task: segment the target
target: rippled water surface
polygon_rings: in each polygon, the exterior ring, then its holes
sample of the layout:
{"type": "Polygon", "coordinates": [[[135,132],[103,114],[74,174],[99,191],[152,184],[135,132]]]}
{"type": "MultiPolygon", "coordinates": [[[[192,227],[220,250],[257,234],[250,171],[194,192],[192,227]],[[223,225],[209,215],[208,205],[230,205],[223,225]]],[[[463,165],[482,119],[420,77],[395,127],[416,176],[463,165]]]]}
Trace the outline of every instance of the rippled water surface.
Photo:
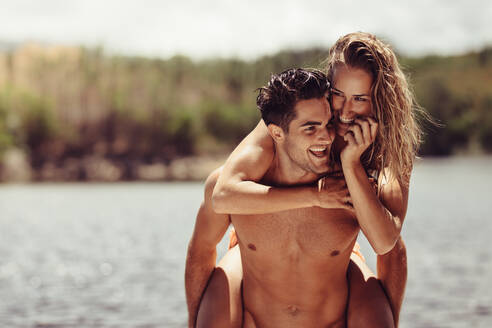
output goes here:
{"type": "MultiPolygon", "coordinates": [[[[162,184],[118,184],[0,185],[0,327],[186,327],[186,307],[183,281],[186,246],[193,227],[195,215],[202,198],[202,185],[198,183],[162,184]]],[[[409,275],[406,296],[401,318],[401,327],[492,327],[492,252],[489,245],[492,231],[491,199],[492,159],[470,159],[426,160],[414,169],[408,212],[403,231],[408,251],[409,275]]],[[[373,269],[375,260],[365,239],[360,237],[362,249],[373,269]]],[[[222,242],[219,254],[226,248],[222,242]]]]}

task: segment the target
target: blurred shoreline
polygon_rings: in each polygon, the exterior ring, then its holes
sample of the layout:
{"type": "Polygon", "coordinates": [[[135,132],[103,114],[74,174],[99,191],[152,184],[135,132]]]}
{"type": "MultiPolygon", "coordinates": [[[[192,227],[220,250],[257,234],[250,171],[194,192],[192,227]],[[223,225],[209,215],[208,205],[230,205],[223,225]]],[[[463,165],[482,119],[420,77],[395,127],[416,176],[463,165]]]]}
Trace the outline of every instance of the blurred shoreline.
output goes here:
{"type": "Polygon", "coordinates": [[[28,157],[20,149],[10,149],[3,154],[3,160],[0,166],[0,182],[7,183],[51,182],[121,182],[140,181],[151,182],[174,181],[203,181],[215,169],[222,165],[227,160],[227,155],[205,156],[191,156],[174,159],[167,164],[159,162],[149,164],[138,161],[113,161],[105,158],[92,155],[79,159],[69,158],[60,165],[50,162],[45,163],[38,171],[30,166],[28,157]]]}
{"type": "MultiPolygon", "coordinates": [[[[26,155],[21,150],[8,150],[3,157],[3,161],[0,165],[0,184],[19,183],[107,183],[130,182],[195,182],[204,181],[212,171],[224,164],[229,154],[209,156],[191,156],[174,159],[169,164],[161,163],[146,164],[142,162],[115,162],[102,157],[88,156],[78,160],[69,158],[64,165],[58,166],[53,163],[47,163],[39,171],[32,168],[26,155]]],[[[452,156],[431,156],[421,157],[415,162],[415,166],[419,166],[424,162],[430,165],[441,165],[441,161],[450,162],[460,162],[467,163],[486,160],[492,160],[492,155],[484,154],[464,155],[460,154],[452,156]]]]}

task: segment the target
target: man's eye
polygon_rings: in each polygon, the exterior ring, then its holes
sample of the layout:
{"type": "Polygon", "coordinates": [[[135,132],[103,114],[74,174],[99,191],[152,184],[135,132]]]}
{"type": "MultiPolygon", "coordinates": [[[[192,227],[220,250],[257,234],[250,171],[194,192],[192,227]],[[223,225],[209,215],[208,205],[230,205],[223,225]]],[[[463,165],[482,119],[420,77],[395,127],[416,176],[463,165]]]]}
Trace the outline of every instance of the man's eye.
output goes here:
{"type": "Polygon", "coordinates": [[[332,95],[342,97],[340,96],[344,96],[343,95],[341,92],[333,90],[332,93],[332,95]]]}
{"type": "Polygon", "coordinates": [[[306,128],[305,131],[308,132],[312,132],[316,129],[315,128],[314,126],[310,126],[306,128]]]}

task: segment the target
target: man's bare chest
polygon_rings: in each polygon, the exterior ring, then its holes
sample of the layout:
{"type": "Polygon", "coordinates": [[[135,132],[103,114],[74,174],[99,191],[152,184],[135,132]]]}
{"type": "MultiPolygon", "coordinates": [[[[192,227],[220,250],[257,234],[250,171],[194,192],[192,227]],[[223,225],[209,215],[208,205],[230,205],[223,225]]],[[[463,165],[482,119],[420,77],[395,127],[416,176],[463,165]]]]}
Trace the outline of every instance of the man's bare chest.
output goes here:
{"type": "Polygon", "coordinates": [[[328,254],[335,255],[350,246],[357,235],[359,228],[357,221],[350,212],[343,210],[332,210],[314,207],[260,215],[235,215],[231,218],[241,244],[251,251],[264,253],[279,252],[286,254],[306,253],[314,256],[324,256],[328,254]]]}

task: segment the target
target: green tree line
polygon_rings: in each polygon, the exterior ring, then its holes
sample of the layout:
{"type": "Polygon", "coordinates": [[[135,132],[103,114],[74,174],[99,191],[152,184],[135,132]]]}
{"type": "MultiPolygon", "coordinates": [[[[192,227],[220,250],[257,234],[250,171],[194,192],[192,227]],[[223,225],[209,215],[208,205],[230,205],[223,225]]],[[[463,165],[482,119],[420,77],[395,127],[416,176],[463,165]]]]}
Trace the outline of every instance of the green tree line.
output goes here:
{"type": "MultiPolygon", "coordinates": [[[[298,51],[290,50],[248,61],[235,58],[194,61],[184,56],[177,56],[167,59],[149,58],[109,55],[99,48],[80,48],[73,52],[50,57],[41,51],[21,58],[16,50],[3,54],[3,68],[0,79],[0,160],[7,150],[14,148],[24,151],[34,172],[46,165],[63,166],[67,160],[80,160],[88,156],[97,156],[120,164],[123,169],[123,179],[134,179],[133,167],[138,163],[168,163],[180,157],[227,153],[253,128],[260,118],[255,105],[256,89],[267,82],[270,75],[292,67],[310,67],[319,68],[328,51],[320,48],[298,51]]],[[[480,51],[457,56],[429,56],[417,58],[401,57],[401,62],[415,91],[418,101],[442,126],[426,125],[425,142],[421,150],[422,155],[452,155],[457,153],[492,152],[492,48],[488,47],[480,51]]],[[[85,174],[81,171],[76,178],[82,180],[85,174]]]]}

